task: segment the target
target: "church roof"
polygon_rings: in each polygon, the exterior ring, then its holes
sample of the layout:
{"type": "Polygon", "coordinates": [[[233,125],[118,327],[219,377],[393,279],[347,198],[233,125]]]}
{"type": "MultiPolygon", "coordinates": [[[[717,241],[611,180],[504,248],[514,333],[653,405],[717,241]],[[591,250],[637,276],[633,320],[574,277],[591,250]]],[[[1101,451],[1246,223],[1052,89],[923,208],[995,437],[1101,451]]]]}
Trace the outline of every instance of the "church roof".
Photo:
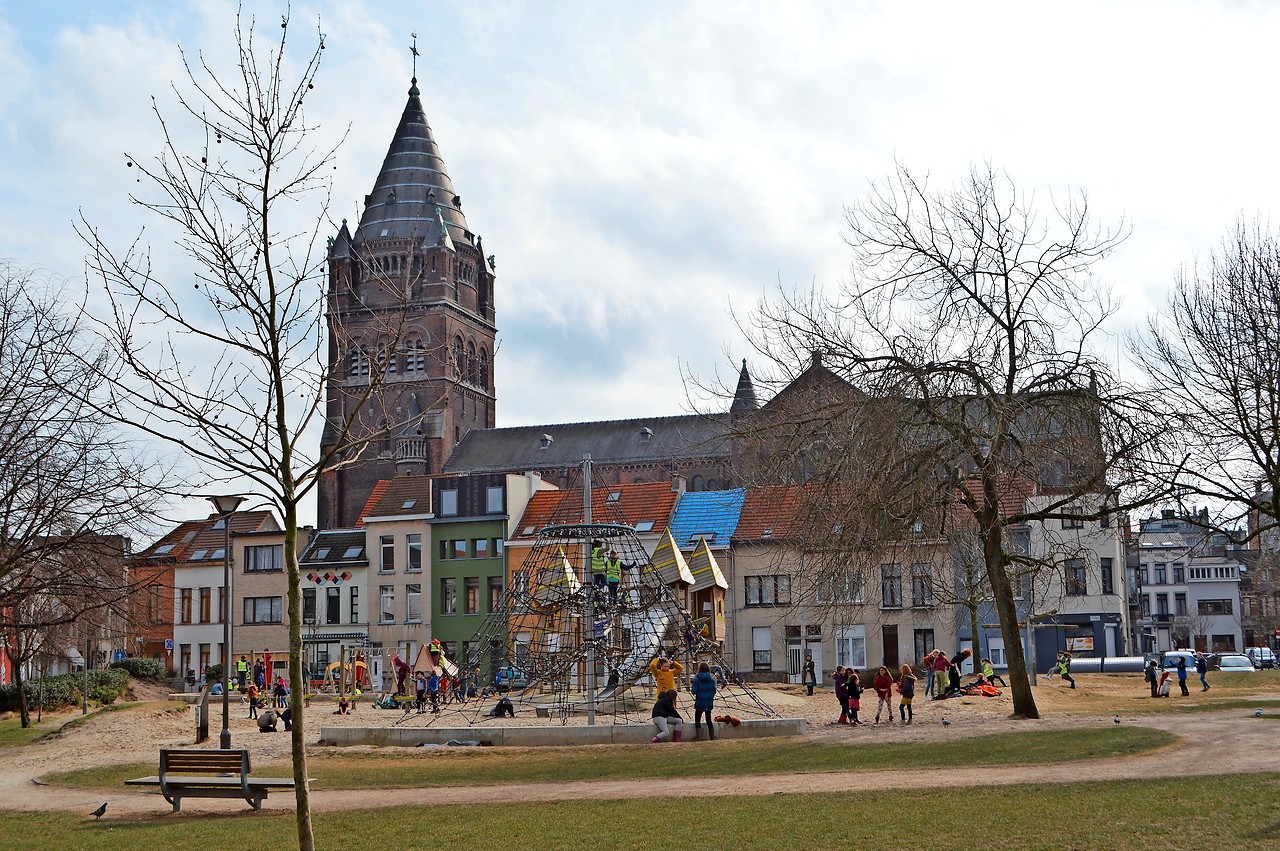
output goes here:
{"type": "Polygon", "coordinates": [[[433,246],[440,237],[437,216],[450,230],[445,239],[470,243],[469,229],[461,210],[461,200],[455,191],[425,115],[415,78],[403,113],[372,191],[366,198],[365,208],[354,238],[356,242],[389,238],[427,238],[433,246]]]}
{"type": "Polygon", "coordinates": [[[526,426],[470,431],[455,448],[444,468],[446,472],[519,472],[557,467],[570,467],[581,463],[584,453],[590,453],[593,463],[606,464],[665,462],[673,458],[723,457],[731,453],[727,415],[685,415],[578,423],[526,426]]]}

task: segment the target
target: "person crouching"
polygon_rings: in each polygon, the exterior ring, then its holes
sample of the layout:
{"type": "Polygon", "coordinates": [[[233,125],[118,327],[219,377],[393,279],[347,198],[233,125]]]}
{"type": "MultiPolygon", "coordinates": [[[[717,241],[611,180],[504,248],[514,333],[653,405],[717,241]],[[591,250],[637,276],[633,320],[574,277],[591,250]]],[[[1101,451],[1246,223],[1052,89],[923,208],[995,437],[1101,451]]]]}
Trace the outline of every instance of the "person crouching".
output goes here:
{"type": "Polygon", "coordinates": [[[680,742],[682,735],[681,727],[683,720],[674,706],[678,694],[673,688],[665,691],[660,691],[652,711],[652,720],[659,733],[650,740],[654,744],[664,741],[680,742]]]}

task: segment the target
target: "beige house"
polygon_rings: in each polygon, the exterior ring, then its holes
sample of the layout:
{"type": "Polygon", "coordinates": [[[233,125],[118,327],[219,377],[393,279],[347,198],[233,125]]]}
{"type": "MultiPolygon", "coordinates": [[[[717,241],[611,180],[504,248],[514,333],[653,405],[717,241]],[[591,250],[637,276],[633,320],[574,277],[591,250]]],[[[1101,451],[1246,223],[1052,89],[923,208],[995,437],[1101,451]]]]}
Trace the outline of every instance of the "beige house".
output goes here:
{"type": "MultiPolygon", "coordinates": [[[[267,672],[269,679],[287,674],[289,640],[287,611],[288,605],[287,577],[284,570],[284,532],[277,529],[232,534],[234,575],[233,584],[232,675],[236,669],[235,663],[243,654],[251,666],[269,652],[271,657],[271,670],[267,672]]],[[[298,551],[304,552],[314,531],[309,526],[298,530],[298,551]]]]}

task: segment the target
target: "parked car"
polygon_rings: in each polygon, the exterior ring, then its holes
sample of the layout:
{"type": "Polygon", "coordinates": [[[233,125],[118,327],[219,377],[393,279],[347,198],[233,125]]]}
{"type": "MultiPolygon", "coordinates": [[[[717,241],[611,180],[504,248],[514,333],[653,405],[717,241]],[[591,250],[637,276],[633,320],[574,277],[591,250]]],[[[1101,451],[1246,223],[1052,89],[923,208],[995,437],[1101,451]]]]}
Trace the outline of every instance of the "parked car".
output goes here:
{"type": "Polygon", "coordinates": [[[1220,658],[1216,667],[1217,670],[1225,672],[1255,672],[1255,668],[1248,656],[1241,654],[1224,654],[1220,658]]]}
{"type": "Polygon", "coordinates": [[[1192,650],[1183,649],[1179,650],[1164,651],[1160,665],[1164,669],[1172,671],[1177,668],[1179,658],[1184,658],[1186,661],[1186,667],[1189,672],[1195,672],[1196,653],[1192,650]]]}
{"type": "Polygon", "coordinates": [[[1245,649],[1245,654],[1257,669],[1272,669],[1276,667],[1276,654],[1270,647],[1249,647],[1245,649]]]}

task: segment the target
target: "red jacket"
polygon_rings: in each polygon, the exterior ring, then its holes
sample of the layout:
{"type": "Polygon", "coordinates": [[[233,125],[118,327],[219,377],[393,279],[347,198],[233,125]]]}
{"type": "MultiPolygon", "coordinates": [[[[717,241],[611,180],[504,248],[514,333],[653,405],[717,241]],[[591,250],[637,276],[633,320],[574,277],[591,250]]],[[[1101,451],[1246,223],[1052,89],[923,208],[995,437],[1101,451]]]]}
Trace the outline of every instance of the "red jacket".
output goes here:
{"type": "Polygon", "coordinates": [[[890,696],[893,685],[893,679],[891,674],[883,673],[875,676],[872,683],[873,689],[879,697],[887,698],[890,696]]]}

